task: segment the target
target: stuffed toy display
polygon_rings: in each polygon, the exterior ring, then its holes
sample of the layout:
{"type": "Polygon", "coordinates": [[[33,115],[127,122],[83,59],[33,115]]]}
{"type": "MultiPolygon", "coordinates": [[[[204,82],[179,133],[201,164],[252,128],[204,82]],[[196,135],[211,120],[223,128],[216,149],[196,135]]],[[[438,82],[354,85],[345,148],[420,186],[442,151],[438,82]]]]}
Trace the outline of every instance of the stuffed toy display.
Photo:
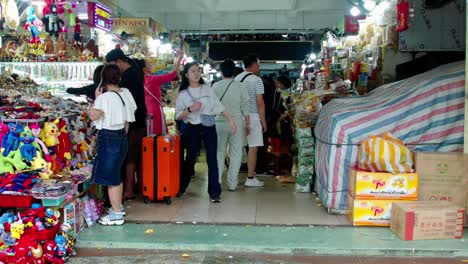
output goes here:
{"type": "Polygon", "coordinates": [[[8,126],[2,123],[0,123],[0,143],[2,142],[3,138],[8,132],[9,130],[8,126]]]}

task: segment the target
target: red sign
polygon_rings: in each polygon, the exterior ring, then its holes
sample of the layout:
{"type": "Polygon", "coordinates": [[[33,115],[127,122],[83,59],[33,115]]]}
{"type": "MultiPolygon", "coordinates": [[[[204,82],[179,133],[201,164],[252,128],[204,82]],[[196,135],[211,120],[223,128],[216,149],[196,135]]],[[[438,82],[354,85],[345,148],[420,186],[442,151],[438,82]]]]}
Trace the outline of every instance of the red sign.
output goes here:
{"type": "Polygon", "coordinates": [[[88,25],[93,28],[97,28],[105,31],[110,32],[112,27],[112,14],[111,10],[99,4],[92,2],[88,2],[88,25]]]}
{"type": "Polygon", "coordinates": [[[366,16],[364,15],[360,15],[362,16],[345,16],[345,33],[348,34],[355,34],[359,32],[359,25],[358,21],[366,19],[366,16]]]}

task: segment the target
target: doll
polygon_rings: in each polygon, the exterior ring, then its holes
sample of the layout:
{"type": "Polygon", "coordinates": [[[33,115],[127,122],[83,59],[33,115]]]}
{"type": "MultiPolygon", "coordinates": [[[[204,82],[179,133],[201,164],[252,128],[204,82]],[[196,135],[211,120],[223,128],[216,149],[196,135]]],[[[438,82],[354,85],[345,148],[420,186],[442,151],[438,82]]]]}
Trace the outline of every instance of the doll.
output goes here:
{"type": "Polygon", "coordinates": [[[55,47],[50,35],[47,35],[45,40],[44,43],[44,44],[46,48],[46,54],[55,54],[55,47]]]}
{"type": "Polygon", "coordinates": [[[46,122],[45,121],[43,130],[41,132],[41,138],[47,147],[52,147],[56,146],[59,142],[58,137],[59,131],[57,125],[59,122],[58,118],[57,120],[56,120],[52,122],[46,122]]]}
{"type": "Polygon", "coordinates": [[[35,13],[35,9],[32,5],[28,8],[27,15],[28,13],[27,21],[25,25],[25,29],[30,31],[31,33],[31,38],[30,43],[32,44],[41,43],[39,35],[39,31],[42,30],[42,22],[36,17],[35,13]]]}
{"type": "Polygon", "coordinates": [[[23,131],[23,127],[21,125],[14,123],[9,123],[8,125],[9,131],[3,138],[1,143],[1,147],[5,149],[3,153],[4,157],[8,156],[11,151],[14,151],[18,149],[19,145],[19,134],[23,131]]]}
{"type": "Polygon", "coordinates": [[[56,148],[57,157],[59,162],[64,162],[64,159],[69,160],[71,159],[71,148],[72,146],[67,128],[67,123],[65,119],[61,119],[58,125],[59,133],[58,137],[59,143],[56,148]]]}
{"type": "Polygon", "coordinates": [[[36,264],[45,264],[44,253],[42,247],[39,243],[35,243],[37,244],[30,247],[30,249],[31,254],[30,261],[31,263],[36,264]]]}
{"type": "Polygon", "coordinates": [[[1,143],[3,138],[7,133],[9,131],[8,126],[2,123],[0,123],[0,143],[1,143]]]}
{"type": "Polygon", "coordinates": [[[27,135],[23,135],[19,138],[22,143],[20,147],[19,146],[20,153],[23,159],[26,159],[30,163],[37,154],[37,151],[35,147],[31,144],[34,142],[34,138],[31,136],[27,135]]]}
{"type": "Polygon", "coordinates": [[[43,141],[40,139],[39,138],[41,134],[41,129],[39,125],[37,124],[31,124],[30,127],[33,137],[34,135],[35,141],[35,146],[38,151],[42,152],[43,155],[42,155],[45,160],[50,161],[50,158],[48,149],[45,145],[43,141]]]}
{"type": "Polygon", "coordinates": [[[48,240],[50,241],[46,241],[43,246],[43,255],[46,262],[47,263],[60,264],[64,263],[62,262],[64,261],[56,257],[56,253],[57,245],[54,240],[48,240]]]}
{"type": "Polygon", "coordinates": [[[49,179],[53,172],[51,169],[51,163],[47,162],[43,159],[38,157],[36,157],[32,160],[31,165],[31,167],[29,167],[33,170],[41,170],[43,171],[39,173],[39,176],[44,179],[49,179]]]}

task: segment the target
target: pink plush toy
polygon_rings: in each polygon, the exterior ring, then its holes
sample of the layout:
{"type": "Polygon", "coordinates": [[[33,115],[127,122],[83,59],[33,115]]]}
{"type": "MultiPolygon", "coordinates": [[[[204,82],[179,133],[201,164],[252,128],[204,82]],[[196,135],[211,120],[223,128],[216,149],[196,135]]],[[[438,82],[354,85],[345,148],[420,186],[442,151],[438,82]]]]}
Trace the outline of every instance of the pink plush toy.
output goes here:
{"type": "Polygon", "coordinates": [[[7,134],[9,130],[7,125],[6,125],[2,123],[0,125],[0,142],[2,142],[2,140],[5,135],[6,134],[7,134]]]}
{"type": "Polygon", "coordinates": [[[39,137],[41,133],[41,129],[39,125],[37,124],[33,124],[29,126],[35,139],[35,142],[39,144],[41,146],[43,154],[45,160],[49,162],[51,161],[51,157],[50,157],[48,149],[44,143],[39,137]]]}

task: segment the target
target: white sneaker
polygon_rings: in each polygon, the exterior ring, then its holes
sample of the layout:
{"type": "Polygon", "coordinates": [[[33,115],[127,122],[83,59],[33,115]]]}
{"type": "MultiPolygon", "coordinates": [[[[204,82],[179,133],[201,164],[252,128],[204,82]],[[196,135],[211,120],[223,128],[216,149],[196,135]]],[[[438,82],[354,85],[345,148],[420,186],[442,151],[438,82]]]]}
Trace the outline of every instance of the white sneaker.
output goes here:
{"type": "Polygon", "coordinates": [[[111,211],[108,215],[101,217],[98,221],[99,224],[108,226],[113,225],[123,225],[125,222],[122,214],[120,213],[116,213],[111,210],[111,211]]]}
{"type": "Polygon", "coordinates": [[[253,179],[249,178],[246,179],[245,186],[248,187],[260,187],[264,186],[264,182],[260,181],[255,177],[253,179]]]}
{"type": "MultiPolygon", "coordinates": [[[[124,207],[122,204],[120,207],[121,212],[120,210],[120,214],[123,214],[121,215],[126,216],[126,212],[124,207]]],[[[108,214],[112,211],[112,207],[108,209],[108,214]]]]}

